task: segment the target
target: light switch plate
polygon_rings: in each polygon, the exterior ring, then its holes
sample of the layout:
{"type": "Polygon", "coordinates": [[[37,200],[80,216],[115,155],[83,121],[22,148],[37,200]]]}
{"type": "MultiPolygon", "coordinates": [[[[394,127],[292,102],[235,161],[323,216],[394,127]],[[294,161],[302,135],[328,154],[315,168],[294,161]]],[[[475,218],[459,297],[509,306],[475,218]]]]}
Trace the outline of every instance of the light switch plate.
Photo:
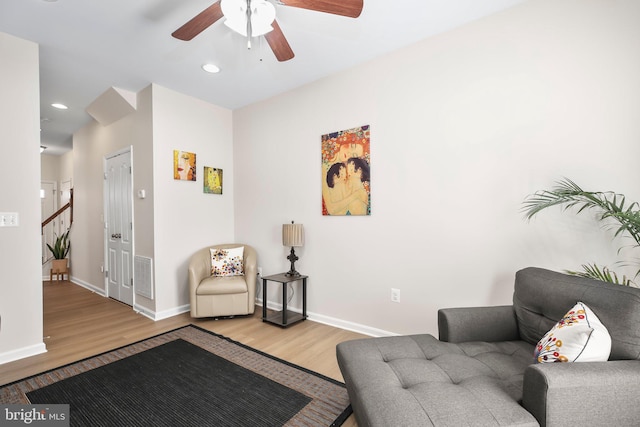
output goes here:
{"type": "Polygon", "coordinates": [[[14,212],[6,213],[7,212],[3,213],[0,213],[0,227],[17,227],[19,224],[19,218],[18,213],[14,212]]]}

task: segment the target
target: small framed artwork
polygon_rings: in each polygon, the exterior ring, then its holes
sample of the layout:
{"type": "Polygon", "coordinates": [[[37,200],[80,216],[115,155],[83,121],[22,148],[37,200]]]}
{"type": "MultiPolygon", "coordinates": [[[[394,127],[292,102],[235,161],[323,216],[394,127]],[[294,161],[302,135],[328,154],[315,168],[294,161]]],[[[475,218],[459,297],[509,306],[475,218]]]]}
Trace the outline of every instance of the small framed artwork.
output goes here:
{"type": "Polygon", "coordinates": [[[360,127],[326,134],[321,136],[322,166],[322,214],[326,216],[356,216],[371,215],[371,192],[370,151],[370,128],[368,124],[360,127]]]}
{"type": "Polygon", "coordinates": [[[204,187],[203,192],[210,194],[222,194],[223,186],[223,170],[219,168],[215,168],[204,166],[204,187]]]}
{"type": "Polygon", "coordinates": [[[173,153],[173,163],[174,179],[179,180],[196,181],[196,154],[184,151],[174,150],[173,153]]]}

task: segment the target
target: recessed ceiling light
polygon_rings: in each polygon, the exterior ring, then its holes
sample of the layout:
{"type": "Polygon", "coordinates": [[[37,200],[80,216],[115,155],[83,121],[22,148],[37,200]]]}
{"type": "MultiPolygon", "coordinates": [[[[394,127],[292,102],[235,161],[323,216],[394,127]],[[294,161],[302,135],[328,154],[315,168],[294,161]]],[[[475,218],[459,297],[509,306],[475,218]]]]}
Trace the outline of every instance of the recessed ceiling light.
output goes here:
{"type": "Polygon", "coordinates": [[[65,110],[69,108],[65,105],[60,103],[52,103],[51,106],[58,109],[65,110]]]}
{"type": "Polygon", "coordinates": [[[220,72],[220,68],[217,66],[213,64],[204,64],[202,67],[203,70],[210,73],[216,73],[220,72]]]}

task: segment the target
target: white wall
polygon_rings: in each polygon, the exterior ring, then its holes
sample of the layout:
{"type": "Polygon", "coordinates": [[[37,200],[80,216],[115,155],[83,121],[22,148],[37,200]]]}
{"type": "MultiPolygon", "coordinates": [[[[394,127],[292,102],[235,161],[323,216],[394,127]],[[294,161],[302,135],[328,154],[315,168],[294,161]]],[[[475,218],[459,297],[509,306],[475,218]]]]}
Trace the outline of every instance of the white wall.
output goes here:
{"type": "Polygon", "coordinates": [[[42,181],[53,181],[58,182],[59,170],[59,156],[55,156],[44,154],[40,154],[41,164],[41,173],[40,177],[42,181]]]}
{"type": "Polygon", "coordinates": [[[40,177],[41,181],[53,181],[58,182],[58,188],[63,181],[73,181],[73,152],[69,151],[68,153],[61,155],[56,155],[40,154],[41,163],[40,172],[41,173],[40,177]]]}
{"type": "Polygon", "coordinates": [[[234,177],[232,115],[231,111],[153,84],[153,159],[155,192],[154,196],[155,236],[155,274],[157,298],[156,317],[165,317],[188,309],[188,263],[192,254],[199,249],[212,244],[234,242],[234,177]],[[195,153],[197,162],[196,182],[173,180],[173,150],[181,150],[195,153]],[[223,195],[207,194],[203,192],[203,166],[223,169],[223,195]]]}
{"type": "Polygon", "coordinates": [[[74,134],[75,217],[72,234],[73,244],[72,262],[74,266],[72,280],[106,294],[103,276],[99,271],[104,259],[103,222],[103,157],[127,146],[133,146],[134,225],[135,254],[151,258],[153,262],[155,287],[153,300],[134,294],[136,308],[153,318],[163,318],[188,310],[187,266],[189,258],[197,249],[214,243],[233,241],[233,176],[231,111],[223,109],[154,84],[137,93],[137,111],[107,126],[101,126],[96,121],[74,134]],[[173,179],[173,149],[195,152],[197,156],[197,182],[177,181],[173,179]],[[203,166],[222,168],[224,172],[224,195],[203,194],[203,166]],[[142,199],[137,197],[138,190],[145,190],[146,197],[142,199]]]}
{"type": "Polygon", "coordinates": [[[0,227],[0,269],[2,276],[0,283],[0,363],[47,351],[43,342],[42,305],[42,284],[40,272],[40,206],[39,101],[39,68],[38,45],[0,32],[0,96],[5,102],[0,103],[0,145],[3,155],[3,166],[0,170],[0,181],[2,185],[0,195],[0,212],[14,212],[19,214],[17,227],[0,227]]]}
{"type": "MultiPolygon", "coordinates": [[[[137,94],[137,110],[133,117],[134,124],[133,153],[133,213],[134,235],[134,255],[143,256],[153,259],[155,255],[154,246],[155,242],[154,233],[154,192],[153,127],[153,88],[151,84],[137,94]],[[144,190],[146,197],[142,198],[137,197],[138,190],[144,190]]],[[[134,302],[136,309],[152,312],[156,309],[156,300],[141,296],[134,292],[134,302]]]]}
{"type": "MultiPolygon", "coordinates": [[[[141,92],[138,111],[107,126],[103,126],[94,121],[74,134],[73,139],[74,209],[74,222],[71,229],[70,237],[72,244],[70,259],[72,266],[72,280],[106,295],[104,273],[100,270],[104,263],[104,205],[103,201],[104,179],[104,161],[107,156],[133,146],[133,156],[134,186],[138,168],[143,170],[151,155],[151,133],[145,134],[145,128],[151,128],[151,118],[150,101],[145,102],[145,96],[151,97],[150,90],[141,92]]],[[[153,239],[152,235],[136,235],[135,240],[153,239]]],[[[136,209],[136,199],[134,199],[134,214],[136,209]]],[[[148,173],[151,174],[151,168],[147,166],[148,173]]]]}
{"type": "MultiPolygon", "coordinates": [[[[308,306],[313,318],[374,333],[437,333],[436,310],[443,307],[510,303],[515,270],[532,265],[556,270],[575,269],[587,262],[609,263],[616,259],[616,244],[591,218],[553,211],[543,212],[535,221],[526,224],[520,211],[523,199],[534,191],[548,188],[565,175],[589,190],[616,190],[640,202],[637,161],[640,156],[640,54],[639,2],[632,0],[535,0],[294,91],[234,112],[234,138],[236,177],[236,239],[253,243],[258,249],[265,275],[287,270],[287,249],[281,246],[280,225],[291,220],[305,224],[306,246],[299,251],[298,271],[309,275],[308,306]],[[371,125],[372,213],[370,217],[322,217],[321,212],[320,135],[367,124],[371,125]],[[401,304],[390,302],[391,287],[401,289],[401,304]]],[[[268,299],[279,302],[275,291],[268,299]]]]}

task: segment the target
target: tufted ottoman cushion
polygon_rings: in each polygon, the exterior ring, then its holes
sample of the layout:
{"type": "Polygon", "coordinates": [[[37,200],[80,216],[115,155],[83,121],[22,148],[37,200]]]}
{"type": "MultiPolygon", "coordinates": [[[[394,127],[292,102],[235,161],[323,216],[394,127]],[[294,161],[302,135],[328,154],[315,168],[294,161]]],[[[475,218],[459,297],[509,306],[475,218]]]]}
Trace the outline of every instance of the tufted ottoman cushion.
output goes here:
{"type": "Polygon", "coordinates": [[[523,341],[453,343],[443,342],[430,335],[420,335],[374,338],[343,342],[337,346],[337,358],[346,383],[359,427],[372,426],[539,426],[534,417],[521,406],[523,374],[527,366],[533,363],[533,346],[523,341]]]}

